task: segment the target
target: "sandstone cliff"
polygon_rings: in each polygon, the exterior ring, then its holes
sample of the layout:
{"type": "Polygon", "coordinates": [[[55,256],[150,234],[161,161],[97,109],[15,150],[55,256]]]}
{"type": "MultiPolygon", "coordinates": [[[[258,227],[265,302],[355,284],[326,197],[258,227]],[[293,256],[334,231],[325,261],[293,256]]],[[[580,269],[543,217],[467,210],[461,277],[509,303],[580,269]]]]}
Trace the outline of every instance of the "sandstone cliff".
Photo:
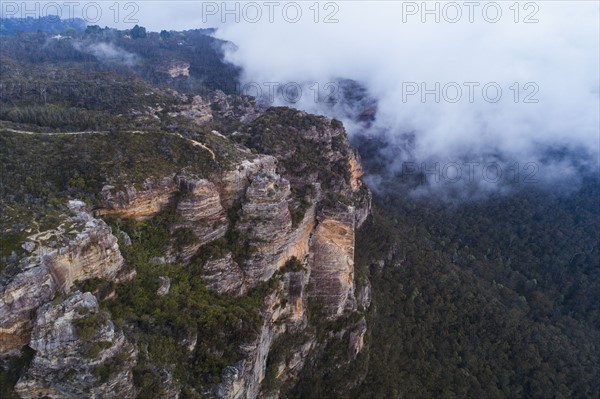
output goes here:
{"type": "MultiPolygon", "coordinates": [[[[1,354],[14,355],[25,344],[36,352],[15,388],[21,397],[81,397],[134,397],[138,392],[132,378],[134,364],[141,358],[138,372],[153,377],[162,397],[175,397],[185,390],[187,394],[218,398],[245,399],[277,396],[296,383],[306,362],[333,341],[340,341],[353,359],[363,350],[367,326],[363,315],[371,300],[368,284],[357,293],[354,274],[355,233],[370,213],[370,194],[362,182],[361,160],[350,146],[340,123],[289,109],[263,111],[216,92],[214,99],[195,98],[182,112],[197,125],[227,117],[243,124],[242,128],[226,137],[217,132],[206,133],[218,143],[212,147],[178,133],[187,151],[209,151],[213,156],[210,171],[195,165],[148,176],[128,183],[123,177],[106,181],[93,206],[75,202],[59,228],[28,237],[24,245],[28,252],[14,272],[4,272],[0,294],[1,354]],[[90,280],[120,284],[132,278],[131,292],[145,291],[143,300],[132,296],[130,308],[120,310],[118,328],[91,293],[70,293],[75,284],[90,280]],[[159,324],[166,335],[160,344],[183,351],[178,361],[203,370],[202,379],[187,377],[183,366],[167,362],[146,344],[137,343],[139,328],[151,330],[159,324]],[[221,357],[225,351],[234,361],[219,369],[218,377],[203,368],[203,362],[221,357]],[[233,332],[230,337],[211,330],[217,338],[203,341],[204,331],[196,326],[225,325],[233,332]],[[211,308],[204,295],[187,300],[190,287],[216,295],[210,300],[221,304],[211,308]],[[235,300],[255,306],[259,319],[244,322],[248,310],[235,307],[235,300]],[[322,326],[337,319],[343,332],[315,334],[322,326]],[[165,242],[143,243],[144,237],[158,230],[165,242]],[[178,317],[185,307],[211,312],[178,317]],[[119,228],[114,234],[102,218],[135,234],[130,236],[119,228]],[[243,333],[250,321],[256,324],[250,333],[243,333]],[[322,319],[310,314],[322,308],[322,319]],[[220,151],[230,151],[226,163],[220,151]],[[168,336],[178,322],[183,327],[168,336]],[[211,104],[211,115],[206,115],[206,103],[211,104]],[[197,288],[195,278],[200,278],[202,289],[197,288]],[[221,314],[226,305],[233,310],[221,314]],[[94,314],[92,327],[86,322],[94,314]],[[119,249],[116,236],[125,247],[119,249]],[[140,317],[135,311],[149,312],[140,317]]],[[[112,289],[109,294],[97,296],[105,303],[117,304],[132,293],[112,289]]]]}
{"type": "Polygon", "coordinates": [[[75,282],[79,282],[94,278],[115,279],[123,265],[123,259],[119,250],[116,237],[112,235],[111,229],[101,220],[93,218],[84,208],[84,204],[73,200],[70,205],[71,213],[56,230],[42,232],[30,236],[24,244],[30,255],[21,260],[16,271],[11,276],[4,274],[0,294],[0,355],[13,352],[29,342],[29,337],[35,312],[42,305],[50,301],[58,294],[68,293],[75,282]]]}
{"type": "Polygon", "coordinates": [[[127,341],[122,332],[118,332],[106,314],[100,312],[96,298],[92,294],[76,292],[71,296],[57,305],[47,303],[38,309],[29,346],[35,351],[35,356],[26,373],[17,383],[15,390],[23,398],[37,398],[41,397],[58,398],[105,397],[133,398],[135,394],[131,369],[135,363],[137,354],[134,346],[127,341]]]}
{"type": "Polygon", "coordinates": [[[354,256],[355,234],[355,208],[348,207],[344,210],[333,211],[329,210],[322,210],[318,217],[318,224],[311,241],[310,251],[311,255],[311,270],[310,281],[312,285],[310,296],[322,304],[330,315],[339,315],[347,308],[354,310],[356,306],[354,295],[354,256]]]}

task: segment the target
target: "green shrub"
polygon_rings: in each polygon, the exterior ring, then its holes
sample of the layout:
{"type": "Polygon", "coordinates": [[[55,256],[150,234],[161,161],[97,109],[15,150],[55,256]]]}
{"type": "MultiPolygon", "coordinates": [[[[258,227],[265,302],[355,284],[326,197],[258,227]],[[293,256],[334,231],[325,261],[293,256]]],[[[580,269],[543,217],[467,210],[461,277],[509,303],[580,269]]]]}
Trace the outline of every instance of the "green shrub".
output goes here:
{"type": "Polygon", "coordinates": [[[283,273],[294,272],[302,272],[306,271],[306,268],[303,263],[294,256],[291,257],[291,258],[287,260],[283,267],[280,271],[283,273]]]}
{"type": "Polygon", "coordinates": [[[179,251],[184,248],[188,246],[195,245],[199,240],[191,228],[183,227],[184,228],[179,228],[173,232],[174,244],[175,249],[179,251]]]}
{"type": "Polygon", "coordinates": [[[108,319],[106,314],[102,311],[96,312],[88,312],[88,308],[80,308],[85,311],[85,312],[83,317],[73,320],[73,324],[76,333],[83,342],[88,342],[95,338],[99,329],[100,329],[107,323],[108,319]]]}

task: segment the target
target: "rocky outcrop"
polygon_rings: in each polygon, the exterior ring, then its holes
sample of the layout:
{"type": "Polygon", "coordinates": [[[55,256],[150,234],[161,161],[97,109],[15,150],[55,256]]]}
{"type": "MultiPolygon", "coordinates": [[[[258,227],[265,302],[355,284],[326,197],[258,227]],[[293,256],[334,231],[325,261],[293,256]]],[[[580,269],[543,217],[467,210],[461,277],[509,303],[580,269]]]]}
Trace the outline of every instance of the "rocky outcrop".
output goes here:
{"type": "MultiPolygon", "coordinates": [[[[282,178],[275,172],[256,174],[247,190],[240,220],[235,227],[249,238],[249,243],[256,248],[255,254],[242,265],[246,279],[246,284],[250,288],[271,278],[276,271],[281,269],[290,258],[304,259],[308,255],[310,238],[315,226],[316,197],[312,199],[313,203],[306,211],[302,220],[297,227],[293,228],[289,207],[290,197],[290,185],[288,181],[282,178]]],[[[318,198],[318,187],[315,191],[318,198]]]]}
{"type": "Polygon", "coordinates": [[[157,296],[163,296],[168,294],[170,290],[171,282],[169,278],[170,277],[163,276],[159,276],[159,287],[157,290],[157,296]]]}
{"type": "Polygon", "coordinates": [[[17,275],[2,289],[0,303],[0,353],[4,355],[13,353],[17,354],[21,347],[29,342],[29,336],[32,326],[32,318],[37,308],[53,298],[57,290],[57,285],[46,267],[39,266],[17,275]]]}
{"type": "Polygon", "coordinates": [[[177,211],[181,217],[182,223],[176,225],[171,228],[176,229],[182,227],[186,227],[192,230],[197,238],[197,242],[184,248],[177,248],[178,256],[185,264],[190,259],[200,246],[224,236],[228,228],[228,222],[225,210],[221,203],[220,196],[214,184],[204,179],[192,179],[178,178],[180,197],[176,207],[177,211]]]}
{"type": "Polygon", "coordinates": [[[206,396],[211,398],[234,399],[247,399],[256,398],[260,390],[260,384],[265,376],[266,363],[270,347],[276,333],[273,328],[277,318],[274,314],[274,310],[278,304],[279,297],[275,294],[271,294],[268,298],[264,298],[268,305],[268,309],[263,313],[264,321],[256,339],[240,348],[243,353],[243,358],[234,365],[225,367],[221,374],[222,382],[213,387],[210,391],[206,392],[206,396]]]}
{"type": "MultiPolygon", "coordinates": [[[[242,381],[243,390],[237,394],[239,398],[256,398],[260,391],[260,385],[265,376],[266,364],[270,348],[275,335],[274,327],[266,323],[262,327],[257,339],[252,343],[243,347],[245,361],[243,359],[238,365],[238,369],[242,373],[238,373],[239,379],[235,381],[233,386],[239,385],[242,381]]],[[[230,382],[226,380],[226,385],[230,382]]]]}
{"type": "Polygon", "coordinates": [[[256,286],[259,282],[268,280],[285,261],[289,235],[292,229],[292,222],[287,200],[290,195],[290,187],[289,182],[273,172],[269,174],[265,173],[255,176],[246,193],[246,197],[242,209],[240,221],[236,227],[239,231],[249,237],[249,242],[257,248],[256,254],[243,265],[244,272],[247,277],[248,286],[256,286]]]}
{"type": "Polygon", "coordinates": [[[200,125],[207,123],[213,120],[213,115],[212,113],[210,101],[200,96],[194,96],[189,104],[185,104],[180,106],[178,112],[169,112],[170,117],[184,116],[192,119],[196,123],[200,125]]]}
{"type": "Polygon", "coordinates": [[[240,348],[243,354],[243,359],[231,366],[224,368],[221,374],[222,382],[206,392],[206,396],[211,398],[234,399],[250,399],[257,398],[261,389],[261,384],[265,377],[267,362],[272,343],[276,338],[285,332],[288,327],[285,322],[288,314],[282,304],[282,299],[288,295],[283,291],[274,291],[265,298],[265,309],[262,313],[263,323],[256,339],[240,348]]]}
{"type": "MultiPolygon", "coordinates": [[[[207,261],[204,273],[210,272],[209,287],[221,293],[237,294],[240,280],[248,290],[274,277],[279,278],[279,288],[266,298],[267,309],[263,314],[264,322],[256,340],[245,346],[243,360],[223,369],[221,382],[207,396],[219,398],[233,398],[278,397],[277,392],[264,393],[262,383],[265,377],[268,357],[273,343],[279,338],[286,339],[285,333],[302,334],[307,325],[307,306],[311,303],[321,304],[328,318],[339,318],[347,310],[354,311],[366,309],[370,304],[370,286],[363,285],[359,293],[359,304],[355,296],[354,271],[355,231],[366,219],[370,212],[371,196],[361,181],[362,169],[357,153],[351,150],[341,130],[335,128],[325,131],[310,129],[300,132],[304,139],[314,142],[324,160],[328,165],[347,165],[347,179],[333,178],[323,191],[318,176],[292,173],[293,161],[283,167],[279,162],[263,163],[261,169],[249,176],[244,195],[239,188],[233,191],[230,183],[228,191],[242,200],[239,219],[234,227],[255,251],[248,259],[239,265],[228,258],[207,261]],[[300,222],[292,223],[292,210],[299,209],[299,203],[305,210],[300,222]],[[301,195],[291,194],[291,186],[310,188],[301,190],[301,195]],[[296,262],[288,263],[294,257],[300,261],[301,267],[296,262]]],[[[293,343],[289,354],[276,364],[275,378],[281,383],[295,381],[313,349],[326,347],[325,343],[317,343],[313,337],[293,343]]],[[[343,340],[348,349],[349,358],[355,358],[363,350],[367,324],[363,317],[360,322],[345,327],[340,336],[329,334],[327,340],[343,340]]],[[[284,157],[295,155],[290,151],[284,157]]]]}
{"type": "Polygon", "coordinates": [[[228,209],[238,200],[242,199],[251,181],[253,176],[260,172],[268,174],[274,173],[277,165],[277,159],[272,156],[260,155],[251,159],[242,160],[236,167],[214,176],[211,179],[218,189],[222,204],[224,208],[228,209]]]}
{"type": "Polygon", "coordinates": [[[172,249],[167,257],[168,262],[177,261],[187,263],[200,247],[225,235],[229,226],[226,211],[243,198],[247,189],[259,174],[274,175],[278,160],[270,156],[257,156],[249,159],[241,160],[237,166],[216,174],[208,179],[201,179],[188,175],[184,172],[159,179],[147,178],[139,189],[132,185],[119,190],[112,186],[106,186],[102,189],[100,204],[94,211],[95,216],[106,216],[127,219],[148,220],[171,204],[174,205],[180,221],[172,226],[173,231],[179,228],[188,228],[192,230],[197,239],[195,243],[172,249]]]}
{"type": "MultiPolygon", "coordinates": [[[[354,270],[355,230],[364,222],[370,211],[370,194],[361,181],[362,169],[357,153],[350,148],[340,124],[288,110],[288,114],[256,126],[258,130],[290,130],[294,136],[265,139],[263,146],[276,141],[271,155],[258,155],[237,143],[215,131],[219,145],[210,146],[216,166],[211,174],[189,167],[162,177],[150,176],[142,184],[104,186],[94,215],[147,221],[166,209],[160,220],[160,235],[170,233],[165,252],[148,254],[148,268],[154,268],[150,286],[152,297],[161,302],[179,303],[182,287],[178,272],[170,273],[171,263],[183,263],[196,290],[199,276],[210,291],[233,297],[253,295],[241,308],[246,313],[259,306],[254,295],[264,296],[260,322],[251,318],[256,336],[243,343],[230,359],[237,359],[222,370],[220,383],[212,386],[200,383],[192,388],[207,397],[235,399],[260,397],[266,376],[291,384],[299,375],[311,353],[329,346],[311,333],[318,327],[312,317],[309,326],[308,307],[319,303],[328,318],[345,327],[342,334],[318,334],[326,340],[342,339],[352,359],[363,350],[366,325],[362,313],[370,304],[371,292],[367,281],[355,295],[354,270]],[[282,358],[269,361],[275,341],[295,337],[282,358]],[[219,148],[236,153],[224,163],[219,148]],[[293,126],[282,127],[290,118],[295,118],[293,126]]],[[[135,277],[135,270],[122,270],[123,260],[109,226],[87,213],[82,204],[57,236],[69,238],[51,246],[41,243],[49,237],[32,237],[22,247],[30,253],[19,272],[5,281],[0,292],[1,351],[7,353],[27,343],[36,351],[34,361],[16,388],[23,397],[133,397],[131,370],[137,353],[99,309],[94,295],[77,293],[60,302],[56,294],[68,295],[75,282],[97,277],[115,282],[135,277]],[[93,331],[79,329],[92,314],[93,331]]],[[[225,117],[243,122],[255,117],[244,100],[216,93],[212,102],[198,96],[178,110],[199,124],[225,117]]],[[[174,369],[141,356],[163,391],[175,398],[183,388],[174,369]]],[[[220,348],[209,348],[192,321],[190,329],[176,339],[175,344],[187,349],[183,361],[197,361],[199,350],[219,354],[220,348]]],[[[143,238],[119,232],[121,242],[136,251],[143,238]]],[[[237,326],[237,313],[225,307],[234,300],[223,298],[227,322],[237,326]]],[[[110,287],[102,300],[119,300],[120,291],[110,287]]],[[[139,268],[143,280],[148,272],[139,268]]]]}
{"type": "Polygon", "coordinates": [[[257,103],[253,97],[244,95],[238,96],[227,95],[218,89],[211,95],[211,108],[215,117],[222,118],[236,119],[243,123],[248,123],[254,120],[263,113],[266,107],[257,103]]]}
{"type": "Polygon", "coordinates": [[[350,175],[350,186],[353,192],[357,191],[361,188],[363,184],[361,179],[364,174],[361,161],[357,150],[353,150],[348,158],[348,162],[350,175]]]}
{"type": "Polygon", "coordinates": [[[43,257],[43,263],[48,266],[49,271],[61,292],[69,292],[75,282],[87,280],[93,278],[100,278],[111,279],[117,275],[123,264],[123,259],[119,250],[117,240],[110,228],[105,222],[92,218],[88,213],[83,213],[78,216],[80,222],[85,221],[85,227],[68,245],[51,252],[43,257]]]}
{"type": "Polygon", "coordinates": [[[220,200],[220,196],[214,184],[204,179],[191,180],[185,179],[180,179],[180,189],[181,197],[178,202],[177,209],[183,220],[185,225],[191,228],[199,238],[199,244],[202,245],[224,235],[227,229],[227,220],[225,212],[220,200]]]}
{"type": "Polygon", "coordinates": [[[226,295],[237,296],[245,294],[247,290],[244,279],[244,274],[241,268],[232,258],[229,252],[224,258],[213,260],[209,260],[205,265],[203,271],[203,278],[208,288],[213,290],[222,295],[226,295]]]}
{"type": "MultiPolygon", "coordinates": [[[[215,397],[222,398],[249,398],[263,397],[264,393],[262,384],[265,378],[268,361],[275,340],[286,340],[286,333],[301,333],[307,327],[306,302],[308,298],[304,295],[308,281],[308,270],[295,272],[287,272],[283,274],[279,287],[264,299],[266,307],[263,313],[264,322],[260,332],[255,341],[243,347],[246,352],[245,361],[239,362],[233,367],[225,369],[222,376],[223,382],[217,387],[226,389],[216,391],[215,397]]],[[[290,346],[290,356],[284,358],[282,362],[274,366],[276,370],[275,377],[282,383],[292,380],[298,377],[311,350],[316,344],[315,338],[308,338],[297,345],[290,346]]],[[[278,397],[269,395],[265,397],[278,397]]]]}
{"type": "Polygon", "coordinates": [[[189,71],[190,65],[189,63],[180,61],[172,61],[171,63],[165,64],[158,68],[159,71],[165,73],[169,75],[173,78],[180,76],[189,77],[190,73],[189,71]]]}
{"type": "Polygon", "coordinates": [[[70,297],[56,305],[48,303],[38,309],[35,324],[29,345],[35,351],[35,355],[25,375],[20,379],[14,388],[21,398],[60,398],[105,397],[133,398],[135,394],[131,369],[135,363],[137,354],[135,349],[115,327],[106,314],[100,312],[96,298],[92,294],[76,292],[70,297]]]}
{"type": "MultiPolygon", "coordinates": [[[[253,97],[247,96],[236,96],[228,95],[218,90],[207,96],[194,96],[190,101],[184,96],[186,103],[179,105],[177,111],[169,112],[170,117],[184,116],[191,119],[199,125],[202,125],[215,120],[230,119],[234,119],[244,123],[251,122],[263,113],[266,107],[256,103],[253,97]]],[[[172,77],[181,76],[187,76],[186,71],[185,64],[174,64],[163,70],[165,73],[169,73],[172,77]]]]}
{"type": "Polygon", "coordinates": [[[365,342],[364,343],[364,338],[367,331],[367,324],[364,316],[359,322],[355,324],[349,334],[349,347],[352,358],[355,359],[362,350],[363,350],[365,342]]]}
{"type": "Polygon", "coordinates": [[[108,185],[103,188],[100,194],[100,206],[94,212],[94,216],[112,216],[127,219],[132,218],[140,220],[149,219],[167,206],[173,199],[178,189],[173,177],[167,177],[157,180],[148,177],[139,189],[132,185],[126,187],[121,190],[117,190],[114,186],[108,185]]]}
{"type": "Polygon", "coordinates": [[[29,336],[32,326],[32,320],[37,308],[52,299],[58,293],[68,293],[74,283],[94,278],[114,279],[122,269],[123,260],[115,237],[106,223],[93,217],[85,210],[83,203],[72,201],[70,210],[74,215],[67,217],[57,229],[29,236],[31,254],[20,261],[20,272],[2,282],[0,290],[0,354],[5,354],[15,350],[29,341],[29,336]]]}

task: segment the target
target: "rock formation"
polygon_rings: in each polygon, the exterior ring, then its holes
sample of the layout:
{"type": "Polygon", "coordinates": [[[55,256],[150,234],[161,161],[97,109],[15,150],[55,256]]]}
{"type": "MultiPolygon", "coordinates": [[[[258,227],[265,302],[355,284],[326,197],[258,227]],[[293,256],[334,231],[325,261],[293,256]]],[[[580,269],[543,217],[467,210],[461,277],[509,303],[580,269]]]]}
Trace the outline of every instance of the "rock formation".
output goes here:
{"type": "Polygon", "coordinates": [[[245,294],[248,291],[244,281],[244,273],[240,267],[232,258],[231,253],[229,253],[223,258],[214,260],[210,260],[205,264],[203,274],[207,287],[219,293],[219,294],[237,296],[245,294]]]}
{"type": "Polygon", "coordinates": [[[142,220],[150,218],[171,202],[178,189],[175,182],[172,177],[166,177],[157,181],[151,178],[146,179],[140,189],[133,186],[128,186],[121,190],[109,185],[102,188],[101,196],[100,207],[94,211],[95,216],[112,216],[124,218],[133,218],[142,220]]]}
{"type": "Polygon", "coordinates": [[[106,397],[133,398],[135,394],[131,369],[135,363],[137,354],[134,346],[127,341],[122,332],[117,332],[107,315],[99,311],[97,300],[92,294],[76,292],[57,305],[47,303],[38,309],[29,346],[35,351],[35,356],[25,375],[18,382],[14,390],[23,398],[38,398],[42,397],[55,398],[106,397]]]}
{"type": "Polygon", "coordinates": [[[3,276],[4,280],[0,289],[0,355],[16,350],[28,342],[34,314],[38,307],[50,301],[59,293],[68,293],[75,282],[80,282],[93,278],[114,279],[123,266],[123,260],[116,239],[108,225],[101,220],[93,218],[84,208],[84,203],[72,201],[71,206],[72,215],[65,218],[64,222],[55,230],[42,232],[29,237],[31,252],[29,256],[21,260],[18,272],[11,276],[3,276]],[[52,247],[48,246],[50,240],[58,243],[52,247]]]}
{"type": "Polygon", "coordinates": [[[355,210],[352,206],[343,211],[322,210],[318,217],[318,223],[311,241],[311,274],[310,279],[312,286],[310,296],[321,303],[330,315],[340,315],[346,307],[355,309],[354,288],[354,255],[355,233],[355,210]]]}
{"type": "MultiPolygon", "coordinates": [[[[152,277],[153,298],[167,301],[178,290],[176,281],[166,276],[170,267],[189,267],[205,286],[217,294],[238,299],[261,290],[260,324],[253,337],[239,345],[239,360],[223,368],[219,383],[203,385],[206,398],[253,399],[266,394],[263,389],[266,378],[277,378],[281,383],[294,384],[311,353],[325,345],[316,338],[307,313],[310,306],[319,304],[328,320],[343,320],[349,314],[356,316],[342,334],[326,334],[326,340],[343,340],[352,359],[363,350],[367,328],[363,313],[370,305],[370,287],[367,281],[356,294],[354,275],[355,231],[370,214],[370,192],[363,186],[361,160],[349,144],[340,124],[291,110],[269,111],[286,114],[266,127],[261,124],[261,110],[247,100],[216,93],[210,101],[202,97],[194,98],[189,107],[182,107],[176,115],[192,118],[197,125],[227,117],[241,123],[256,121],[262,132],[283,129],[282,124],[293,119],[292,137],[278,137],[272,147],[247,145],[260,155],[232,139],[243,141],[245,133],[232,134],[229,138],[212,132],[234,149],[237,156],[208,173],[186,168],[161,176],[149,176],[141,183],[105,184],[91,215],[84,203],[72,203],[71,213],[57,230],[29,237],[23,247],[28,253],[16,273],[2,275],[0,294],[0,354],[12,354],[27,343],[35,352],[34,359],[15,389],[23,397],[135,397],[132,373],[138,350],[98,307],[98,300],[91,293],[70,293],[74,284],[94,278],[114,283],[122,281],[123,258],[111,229],[100,217],[149,222],[163,211],[175,214],[164,234],[170,234],[164,253],[148,255],[143,264],[162,270],[152,277]],[[270,360],[274,343],[291,335],[303,337],[290,345],[282,359],[270,360]],[[59,244],[47,246],[49,236],[59,244]]],[[[166,365],[144,365],[156,375],[163,391],[176,398],[183,386],[176,373],[166,365]]],[[[218,350],[202,348],[202,332],[192,328],[177,341],[192,359],[198,350],[218,350]]],[[[139,239],[118,231],[122,245],[135,248],[139,239]]],[[[97,297],[102,300],[120,300],[113,288],[109,295],[97,297]]],[[[127,278],[135,278],[135,270],[128,271],[127,278]]],[[[277,397],[278,392],[268,392],[269,397],[277,397]]]]}

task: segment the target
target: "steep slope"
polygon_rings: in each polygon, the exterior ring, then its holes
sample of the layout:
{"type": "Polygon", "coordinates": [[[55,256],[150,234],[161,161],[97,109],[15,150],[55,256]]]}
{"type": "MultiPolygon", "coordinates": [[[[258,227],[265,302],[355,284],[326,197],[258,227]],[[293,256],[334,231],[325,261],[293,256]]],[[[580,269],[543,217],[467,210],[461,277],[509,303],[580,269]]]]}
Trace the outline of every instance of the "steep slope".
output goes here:
{"type": "Polygon", "coordinates": [[[111,388],[125,397],[170,397],[180,393],[189,397],[254,398],[262,394],[276,395],[284,386],[271,384],[273,367],[277,367],[276,379],[292,388],[306,360],[322,349],[326,342],[339,341],[353,357],[363,349],[364,322],[349,335],[315,336],[315,328],[326,328],[327,320],[339,319],[338,324],[355,323],[365,309],[357,305],[354,275],[354,236],[370,211],[370,194],[360,181],[360,160],[351,148],[340,123],[283,108],[269,110],[264,118],[253,108],[226,115],[228,97],[221,94],[196,100],[196,104],[216,102],[219,107],[197,108],[193,117],[185,116],[186,104],[177,104],[182,95],[174,92],[164,95],[176,114],[172,115],[149,109],[149,117],[158,120],[151,131],[138,129],[133,121],[127,131],[40,132],[44,127],[8,125],[2,132],[3,206],[10,210],[2,216],[3,266],[1,297],[3,384],[14,385],[19,397],[77,397],[82,391],[101,394],[111,388]],[[267,131],[281,128],[271,117],[302,133],[293,143],[296,153],[289,153],[286,135],[279,135],[280,145],[266,151],[241,139],[260,126],[267,131]],[[88,323],[82,331],[72,310],[82,306],[103,315],[101,321],[88,323]],[[11,368],[23,344],[34,350],[30,365],[11,368]],[[213,128],[227,130],[232,118],[242,123],[243,133],[223,135],[213,128]],[[48,346],[69,352],[69,362],[58,361],[48,346]],[[282,352],[276,343],[297,336],[293,346],[282,352]],[[316,306],[323,310],[322,319],[308,318],[308,312],[316,306]],[[161,130],[175,118],[186,129],[161,130]],[[53,342],[50,336],[69,330],[67,341],[53,342]],[[301,162],[314,173],[290,167],[301,162]],[[83,385],[76,382],[85,375],[91,375],[83,385]],[[91,346],[94,354],[89,361],[85,356],[91,346]],[[107,372],[116,363],[121,371],[107,372]]]}

